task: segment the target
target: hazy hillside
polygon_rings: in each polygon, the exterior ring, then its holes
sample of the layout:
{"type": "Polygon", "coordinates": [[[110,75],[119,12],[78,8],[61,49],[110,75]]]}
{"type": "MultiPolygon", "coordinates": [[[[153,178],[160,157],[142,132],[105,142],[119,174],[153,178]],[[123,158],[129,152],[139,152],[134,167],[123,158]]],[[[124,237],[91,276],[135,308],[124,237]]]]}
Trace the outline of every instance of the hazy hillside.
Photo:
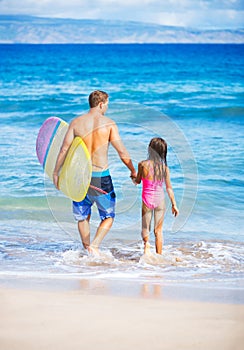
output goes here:
{"type": "Polygon", "coordinates": [[[80,20],[49,18],[45,18],[26,16],[0,16],[0,43],[153,43],[244,43],[244,29],[236,30],[196,30],[188,28],[163,26],[137,22],[110,21],[98,20],[80,20]]]}

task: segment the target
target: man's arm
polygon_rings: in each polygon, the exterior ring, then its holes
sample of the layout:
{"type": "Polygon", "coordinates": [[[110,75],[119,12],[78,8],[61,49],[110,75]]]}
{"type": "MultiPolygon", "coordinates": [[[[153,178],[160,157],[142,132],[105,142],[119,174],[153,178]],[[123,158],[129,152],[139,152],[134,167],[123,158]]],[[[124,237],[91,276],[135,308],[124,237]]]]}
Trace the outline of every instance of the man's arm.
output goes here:
{"type": "Polygon", "coordinates": [[[59,173],[60,169],[62,166],[64,162],[68,151],[73,141],[74,137],[74,130],[72,124],[73,123],[71,123],[68,130],[66,134],[62,145],[59,153],[57,159],[53,174],[53,182],[56,188],[59,190],[59,183],[58,185],[59,173]]]}
{"type": "Polygon", "coordinates": [[[114,122],[111,127],[110,133],[110,137],[109,141],[110,141],[112,145],[118,153],[120,158],[122,161],[127,167],[131,172],[131,178],[135,178],[136,176],[136,171],[134,167],[131,159],[129,153],[123,143],[120,137],[118,129],[116,124],[114,122]]]}

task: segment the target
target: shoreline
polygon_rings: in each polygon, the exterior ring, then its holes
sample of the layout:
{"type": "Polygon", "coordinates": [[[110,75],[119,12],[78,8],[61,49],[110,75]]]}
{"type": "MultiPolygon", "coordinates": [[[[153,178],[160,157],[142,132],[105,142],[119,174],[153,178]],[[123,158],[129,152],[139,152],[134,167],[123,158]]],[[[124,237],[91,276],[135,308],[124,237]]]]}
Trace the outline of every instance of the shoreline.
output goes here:
{"type": "Polygon", "coordinates": [[[184,349],[193,350],[204,349],[214,350],[218,349],[225,350],[241,349],[244,341],[243,331],[244,321],[244,305],[239,305],[220,303],[199,302],[168,299],[124,297],[112,295],[107,291],[102,295],[92,295],[81,293],[77,291],[56,291],[16,289],[0,287],[0,292],[2,303],[2,315],[0,323],[0,347],[4,349],[19,350],[28,350],[57,349],[61,350],[74,349],[112,350],[117,349],[125,350],[134,348],[158,350],[184,349]]]}
{"type": "Polygon", "coordinates": [[[240,305],[244,305],[244,288],[235,284],[228,284],[211,282],[192,281],[192,283],[170,282],[159,280],[158,282],[147,280],[121,279],[117,278],[98,278],[94,277],[68,278],[61,276],[39,277],[1,276],[0,278],[0,289],[6,289],[32,291],[53,292],[76,292],[85,295],[108,295],[114,297],[142,299],[146,298],[164,301],[176,301],[220,303],[240,305]]]}

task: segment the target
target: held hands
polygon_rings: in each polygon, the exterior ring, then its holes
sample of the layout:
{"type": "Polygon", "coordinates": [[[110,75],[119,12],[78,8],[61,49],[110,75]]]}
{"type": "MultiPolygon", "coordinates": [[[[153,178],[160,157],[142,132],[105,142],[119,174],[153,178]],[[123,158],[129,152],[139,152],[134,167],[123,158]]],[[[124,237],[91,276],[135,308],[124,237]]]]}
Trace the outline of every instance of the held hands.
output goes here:
{"type": "Polygon", "coordinates": [[[131,179],[134,184],[134,185],[138,185],[137,184],[136,180],[135,182],[137,175],[136,171],[133,172],[132,171],[130,177],[131,179]]]}
{"type": "Polygon", "coordinates": [[[172,204],[172,214],[176,217],[179,213],[179,211],[176,205],[177,204],[172,204]]]}
{"type": "Polygon", "coordinates": [[[134,185],[138,185],[138,183],[136,181],[136,177],[134,177],[130,176],[131,179],[134,185]]]}

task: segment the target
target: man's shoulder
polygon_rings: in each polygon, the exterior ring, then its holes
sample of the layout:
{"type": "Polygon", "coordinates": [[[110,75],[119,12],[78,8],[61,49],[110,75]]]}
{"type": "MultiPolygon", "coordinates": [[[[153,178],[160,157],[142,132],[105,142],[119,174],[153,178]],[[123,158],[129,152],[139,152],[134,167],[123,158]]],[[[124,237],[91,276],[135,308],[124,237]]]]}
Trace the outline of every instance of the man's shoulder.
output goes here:
{"type": "Polygon", "coordinates": [[[116,124],[116,122],[112,119],[106,116],[101,116],[103,117],[99,118],[99,123],[100,125],[105,127],[106,128],[112,130],[110,131],[117,129],[116,124]]]}
{"type": "Polygon", "coordinates": [[[104,122],[108,123],[106,124],[116,125],[115,121],[112,119],[104,115],[103,114],[103,118],[102,116],[104,122]]]}
{"type": "Polygon", "coordinates": [[[71,121],[71,122],[73,126],[74,127],[82,125],[88,125],[91,123],[94,125],[99,125],[108,128],[112,128],[116,127],[116,122],[110,118],[106,116],[103,115],[98,118],[93,116],[88,113],[78,116],[71,121]]]}
{"type": "Polygon", "coordinates": [[[87,118],[88,114],[87,113],[85,114],[79,115],[72,119],[71,122],[71,123],[75,124],[78,123],[86,118],[87,118]]]}

